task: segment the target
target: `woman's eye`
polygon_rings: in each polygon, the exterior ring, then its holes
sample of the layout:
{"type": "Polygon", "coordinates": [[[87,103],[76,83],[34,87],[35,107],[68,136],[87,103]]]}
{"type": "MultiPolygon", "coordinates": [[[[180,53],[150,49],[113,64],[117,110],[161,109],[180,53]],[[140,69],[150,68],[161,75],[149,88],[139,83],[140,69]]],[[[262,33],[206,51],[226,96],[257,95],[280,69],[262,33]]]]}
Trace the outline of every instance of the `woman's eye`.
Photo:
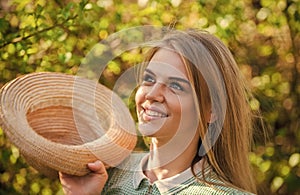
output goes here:
{"type": "Polygon", "coordinates": [[[176,90],[184,91],[184,89],[180,84],[176,82],[171,82],[173,83],[170,83],[169,87],[170,87],[176,90]]]}
{"type": "Polygon", "coordinates": [[[145,76],[144,74],[143,81],[145,83],[154,83],[155,81],[155,79],[150,75],[146,74],[145,76]]]}

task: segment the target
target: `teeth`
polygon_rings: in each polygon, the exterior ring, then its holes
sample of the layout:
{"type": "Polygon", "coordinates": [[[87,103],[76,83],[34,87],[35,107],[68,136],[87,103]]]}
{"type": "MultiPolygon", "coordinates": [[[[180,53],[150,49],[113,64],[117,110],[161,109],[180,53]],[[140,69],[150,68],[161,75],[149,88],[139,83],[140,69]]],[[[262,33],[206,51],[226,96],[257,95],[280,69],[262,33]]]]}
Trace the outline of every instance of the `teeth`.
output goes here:
{"type": "Polygon", "coordinates": [[[165,117],[168,115],[164,114],[151,110],[146,110],[145,113],[150,116],[157,117],[165,117]]]}

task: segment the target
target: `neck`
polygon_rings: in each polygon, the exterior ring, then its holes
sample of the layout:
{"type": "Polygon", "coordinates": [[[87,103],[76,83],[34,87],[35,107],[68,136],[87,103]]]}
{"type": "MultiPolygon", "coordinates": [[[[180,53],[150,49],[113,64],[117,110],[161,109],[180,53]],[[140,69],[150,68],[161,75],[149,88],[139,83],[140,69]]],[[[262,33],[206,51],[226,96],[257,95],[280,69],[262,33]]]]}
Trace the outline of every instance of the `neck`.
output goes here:
{"type": "Polygon", "coordinates": [[[145,174],[149,178],[151,182],[171,177],[191,167],[192,162],[198,149],[198,139],[192,140],[188,147],[184,149],[178,150],[175,145],[160,144],[160,140],[156,138],[152,138],[150,149],[150,155],[148,161],[146,165],[146,169],[145,174]]]}

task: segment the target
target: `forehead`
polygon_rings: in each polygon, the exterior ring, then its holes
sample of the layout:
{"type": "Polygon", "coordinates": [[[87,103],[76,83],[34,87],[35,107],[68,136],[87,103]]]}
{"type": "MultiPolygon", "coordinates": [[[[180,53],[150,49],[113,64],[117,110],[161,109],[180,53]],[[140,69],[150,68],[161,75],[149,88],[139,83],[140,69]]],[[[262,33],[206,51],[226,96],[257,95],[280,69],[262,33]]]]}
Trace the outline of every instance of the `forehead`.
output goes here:
{"type": "Polygon", "coordinates": [[[174,76],[178,76],[187,78],[187,72],[183,61],[179,54],[174,51],[170,49],[165,48],[161,48],[154,54],[149,63],[147,67],[147,69],[151,70],[151,71],[166,75],[174,76]]]}

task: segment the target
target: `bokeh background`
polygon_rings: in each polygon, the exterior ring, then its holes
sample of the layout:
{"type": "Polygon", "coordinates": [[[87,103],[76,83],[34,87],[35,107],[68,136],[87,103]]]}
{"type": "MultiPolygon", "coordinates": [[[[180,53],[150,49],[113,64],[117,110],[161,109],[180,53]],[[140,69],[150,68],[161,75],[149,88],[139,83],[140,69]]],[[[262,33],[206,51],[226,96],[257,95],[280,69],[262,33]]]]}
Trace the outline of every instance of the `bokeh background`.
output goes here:
{"type": "MultiPolygon", "coordinates": [[[[75,75],[81,62],[94,45],[114,33],[123,29],[143,25],[171,26],[176,29],[197,28],[205,30],[220,37],[230,49],[254,92],[254,97],[250,103],[253,110],[260,109],[269,135],[267,140],[261,139],[261,127],[258,130],[253,150],[249,155],[260,190],[258,194],[300,194],[300,19],[300,0],[126,0],[0,0],[0,87],[18,76],[34,72],[46,71],[61,72],[75,75]]],[[[26,164],[18,149],[12,145],[0,127],[0,194],[63,194],[58,179],[50,179],[45,177],[26,164]]],[[[113,87],[114,83],[126,69],[141,61],[142,57],[142,50],[135,49],[126,52],[117,57],[109,63],[101,78],[101,82],[109,87],[113,87]]],[[[145,149],[142,139],[137,146],[137,150],[145,149]]]]}

